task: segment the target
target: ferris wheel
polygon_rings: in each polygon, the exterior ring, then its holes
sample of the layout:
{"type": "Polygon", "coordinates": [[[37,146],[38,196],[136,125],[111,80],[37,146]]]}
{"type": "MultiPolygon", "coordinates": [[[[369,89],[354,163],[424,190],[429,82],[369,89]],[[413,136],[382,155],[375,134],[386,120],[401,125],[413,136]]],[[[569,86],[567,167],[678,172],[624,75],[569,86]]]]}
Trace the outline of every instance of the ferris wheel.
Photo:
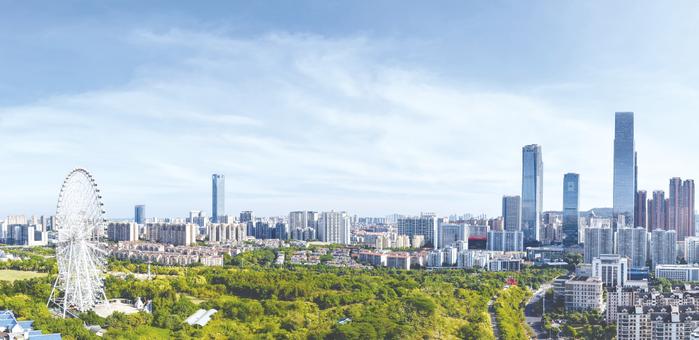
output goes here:
{"type": "Polygon", "coordinates": [[[84,312],[93,309],[95,305],[106,300],[104,289],[104,269],[106,253],[99,239],[104,226],[102,197],[93,176],[86,170],[78,168],[70,172],[64,180],[58,199],[55,225],[58,236],[56,255],[58,266],[58,275],[49,298],[48,305],[52,304],[61,309],[63,317],[71,311],[84,312]]]}

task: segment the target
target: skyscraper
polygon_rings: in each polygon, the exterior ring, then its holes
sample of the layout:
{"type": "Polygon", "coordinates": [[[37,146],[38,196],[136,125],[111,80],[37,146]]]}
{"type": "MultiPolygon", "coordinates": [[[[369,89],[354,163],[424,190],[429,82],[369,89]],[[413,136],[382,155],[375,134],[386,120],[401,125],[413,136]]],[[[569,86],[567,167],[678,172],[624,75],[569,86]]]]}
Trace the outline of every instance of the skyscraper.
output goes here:
{"type": "Polygon", "coordinates": [[[682,185],[682,188],[680,198],[679,221],[678,240],[683,240],[687,237],[695,235],[695,186],[693,180],[685,180],[682,185]]]}
{"type": "Polygon", "coordinates": [[[225,179],[224,175],[220,174],[212,174],[212,221],[215,223],[219,223],[219,218],[225,215],[225,179]]]}
{"type": "Polygon", "coordinates": [[[649,216],[648,230],[649,232],[658,229],[667,229],[666,202],[665,196],[665,192],[661,190],[657,190],[653,192],[652,199],[648,203],[648,218],[649,216]]]}
{"type": "Polygon", "coordinates": [[[407,235],[411,237],[417,235],[421,235],[424,237],[425,245],[436,249],[440,247],[438,237],[438,224],[437,219],[434,214],[423,214],[418,217],[411,217],[399,218],[397,222],[398,235],[407,235]]]}
{"type": "Polygon", "coordinates": [[[648,205],[647,193],[644,189],[636,192],[635,203],[635,210],[634,219],[635,217],[634,227],[639,227],[648,228],[648,215],[647,211],[648,205]]]}
{"type": "Polygon", "coordinates": [[[633,112],[617,112],[615,118],[614,159],[613,198],[613,227],[615,232],[620,225],[627,225],[634,222],[634,211],[636,187],[636,160],[634,140],[634,116],[633,112]]]}
{"type": "Polygon", "coordinates": [[[563,188],[563,244],[567,246],[579,243],[578,233],[579,227],[579,175],[574,173],[568,173],[564,175],[563,188]]]}
{"type": "Polygon", "coordinates": [[[540,228],[543,200],[543,171],[542,150],[540,145],[528,145],[523,147],[522,155],[522,229],[524,232],[525,241],[540,241],[540,228]]]}
{"type": "Polygon", "coordinates": [[[504,221],[504,230],[508,230],[521,231],[521,221],[522,217],[521,204],[521,200],[520,196],[504,196],[502,200],[502,213],[504,221]]]}
{"type": "Polygon", "coordinates": [[[145,205],[136,205],[135,208],[135,214],[134,219],[135,223],[140,224],[144,224],[146,219],[145,210],[145,205]]]}
{"type": "Polygon", "coordinates": [[[668,210],[668,218],[667,216],[668,223],[667,230],[673,230],[678,231],[680,212],[680,201],[682,185],[682,181],[681,178],[675,177],[670,179],[669,186],[669,194],[667,210],[668,210]]]}
{"type": "Polygon", "coordinates": [[[694,180],[688,180],[682,181],[681,178],[675,177],[670,180],[670,193],[668,201],[667,211],[668,229],[677,231],[677,238],[681,241],[687,237],[695,235],[694,215],[695,195],[694,180]]]}

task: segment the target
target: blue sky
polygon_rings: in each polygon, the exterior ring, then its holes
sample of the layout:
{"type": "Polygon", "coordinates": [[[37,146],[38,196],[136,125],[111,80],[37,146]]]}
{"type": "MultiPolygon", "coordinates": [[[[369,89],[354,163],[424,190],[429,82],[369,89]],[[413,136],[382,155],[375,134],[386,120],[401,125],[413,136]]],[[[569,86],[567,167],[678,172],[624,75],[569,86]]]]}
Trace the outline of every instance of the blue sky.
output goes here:
{"type": "Polygon", "coordinates": [[[226,174],[227,211],[254,210],[261,215],[280,215],[296,209],[340,209],[361,215],[414,214],[421,212],[499,214],[501,195],[520,193],[521,146],[537,142],[543,146],[545,171],[544,208],[561,209],[563,173],[581,173],[582,209],[611,205],[613,112],[635,110],[640,189],[666,189],[669,177],[695,178],[699,171],[696,154],[699,104],[699,24],[695,17],[699,3],[679,0],[671,5],[640,1],[500,1],[478,2],[332,1],[175,3],[170,1],[68,2],[0,1],[0,199],[0,214],[47,214],[53,211],[63,176],[77,165],[92,170],[102,188],[107,211],[113,217],[131,216],[134,204],[146,203],[149,216],[185,216],[189,210],[210,210],[210,175],[215,172],[226,174]]]}

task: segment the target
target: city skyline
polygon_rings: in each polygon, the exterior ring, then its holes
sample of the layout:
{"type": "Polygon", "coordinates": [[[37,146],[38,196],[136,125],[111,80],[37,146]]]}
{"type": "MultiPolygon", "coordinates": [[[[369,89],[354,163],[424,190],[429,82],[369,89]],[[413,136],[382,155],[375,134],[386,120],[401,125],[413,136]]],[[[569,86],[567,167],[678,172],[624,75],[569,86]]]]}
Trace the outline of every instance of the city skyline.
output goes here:
{"type": "Polygon", "coordinates": [[[191,11],[186,7],[164,10],[127,1],[119,11],[101,13],[89,4],[74,14],[50,4],[41,19],[20,20],[29,9],[8,7],[0,16],[0,43],[10,47],[2,59],[0,87],[0,143],[5,164],[0,172],[0,189],[13,194],[0,195],[0,216],[53,214],[63,174],[81,165],[92,171],[105,194],[107,217],[131,217],[135,204],[146,204],[149,216],[184,216],[193,209],[211,212],[211,173],[224,173],[235,186],[227,187],[225,212],[252,210],[259,215],[283,215],[296,210],[344,210],[357,215],[418,214],[423,211],[500,215],[502,196],[521,194],[521,147],[528,144],[540,144],[544,152],[544,210],[562,210],[562,176],[570,171],[581,174],[580,210],[612,206],[614,111],[634,111],[639,190],[666,190],[669,177],[697,178],[699,161],[690,156],[697,145],[692,136],[699,126],[695,118],[697,85],[693,62],[699,54],[691,39],[697,31],[688,18],[698,4],[686,3],[686,11],[671,11],[651,3],[641,3],[633,13],[620,4],[520,4],[484,9],[472,4],[449,4],[452,10],[436,12],[418,5],[405,7],[406,17],[390,20],[390,1],[382,11],[361,4],[329,30],[327,24],[333,13],[348,12],[341,4],[319,10],[327,19],[289,18],[274,21],[272,13],[284,13],[283,5],[262,16],[266,9],[250,5],[216,5],[228,15],[239,10],[257,14],[255,21],[236,16],[223,18],[213,11],[191,11]],[[625,28],[624,22],[636,22],[653,12],[654,22],[625,28]],[[449,26],[450,19],[472,22],[475,27],[449,26]],[[36,69],[31,76],[20,70],[36,69]]]}

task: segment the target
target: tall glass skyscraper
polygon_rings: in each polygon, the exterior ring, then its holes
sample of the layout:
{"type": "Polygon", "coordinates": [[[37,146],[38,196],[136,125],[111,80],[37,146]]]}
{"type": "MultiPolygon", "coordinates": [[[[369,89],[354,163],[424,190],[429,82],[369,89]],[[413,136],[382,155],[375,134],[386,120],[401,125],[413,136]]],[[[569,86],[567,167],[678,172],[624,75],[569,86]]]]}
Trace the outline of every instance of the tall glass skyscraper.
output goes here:
{"type": "Polygon", "coordinates": [[[578,233],[579,227],[579,175],[574,173],[568,173],[564,175],[563,186],[563,244],[567,246],[571,245],[575,245],[579,243],[578,233]]]}
{"type": "Polygon", "coordinates": [[[135,215],[134,217],[135,223],[140,224],[144,224],[146,219],[145,212],[145,205],[136,205],[135,208],[135,215]]]}
{"type": "Polygon", "coordinates": [[[225,215],[225,176],[221,174],[212,174],[212,222],[219,223],[220,218],[225,215]]]}
{"type": "Polygon", "coordinates": [[[522,229],[524,233],[525,241],[540,241],[540,227],[543,202],[543,170],[542,151],[539,145],[530,145],[524,146],[522,152],[523,157],[522,176],[522,229]]]}
{"type": "Polygon", "coordinates": [[[613,198],[613,212],[614,216],[613,227],[614,231],[622,224],[625,226],[631,226],[634,221],[634,213],[636,189],[636,160],[634,140],[634,116],[633,112],[617,112],[615,118],[614,159],[613,198]]]}
{"type": "Polygon", "coordinates": [[[503,225],[505,230],[510,231],[521,231],[521,200],[520,196],[504,196],[502,200],[502,213],[504,221],[503,225]]]}

